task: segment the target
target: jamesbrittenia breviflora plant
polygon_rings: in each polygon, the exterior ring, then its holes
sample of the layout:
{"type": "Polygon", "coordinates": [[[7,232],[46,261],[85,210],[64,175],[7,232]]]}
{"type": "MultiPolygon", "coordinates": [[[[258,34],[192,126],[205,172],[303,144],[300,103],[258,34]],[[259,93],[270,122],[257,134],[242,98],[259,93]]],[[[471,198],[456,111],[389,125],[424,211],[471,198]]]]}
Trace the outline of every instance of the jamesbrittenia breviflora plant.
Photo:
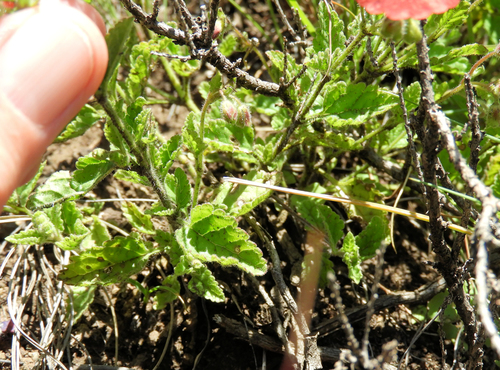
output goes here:
{"type": "MultiPolygon", "coordinates": [[[[161,310],[181,297],[186,289],[212,302],[225,302],[224,286],[232,283],[217,279],[218,266],[239,269],[252,277],[266,274],[268,259],[273,266],[273,278],[278,282],[279,257],[271,241],[255,218],[257,210],[266,206],[295,215],[303,238],[307,231],[320,231],[325,237],[318,284],[334,289],[335,260],[346,263],[349,278],[357,284],[364,279],[362,264],[391,242],[394,222],[384,210],[353,205],[338,209],[323,200],[294,195],[286,199],[272,197],[272,190],[223,182],[222,176],[242,177],[247,180],[377,203],[396,198],[396,206],[403,191],[413,194],[430,222],[430,238],[437,262],[433,265],[442,276],[465,329],[468,363],[483,364],[483,326],[495,351],[500,355],[500,339],[488,308],[485,260],[490,246],[499,244],[494,233],[500,188],[499,90],[495,84],[496,46],[500,32],[491,13],[496,1],[407,1],[358,0],[365,10],[352,2],[335,3],[323,0],[287,1],[285,12],[277,1],[267,1],[277,37],[270,35],[234,0],[219,9],[219,1],[212,1],[193,15],[182,0],[172,1],[175,17],[161,6],[163,2],[142,3],[120,0],[132,17],[121,17],[111,2],[95,0],[91,3],[104,12],[111,26],[107,38],[110,60],[105,79],[94,97],[57,138],[61,143],[82,135],[93,125],[102,124],[108,147],[96,149],[76,161],[76,171],[55,171],[38,187],[43,164],[35,178],[15,192],[4,209],[11,214],[29,216],[32,226],[6,239],[16,245],[54,245],[65,264],[58,277],[73,289],[72,306],[78,318],[92,301],[95,287],[129,281],[161,310]],[[154,202],[116,199],[129,226],[117,228],[100,216],[105,202],[93,196],[109,176],[138,187],[146,187],[155,197],[154,202]],[[160,133],[152,105],[183,105],[189,109],[179,133],[166,139],[160,133]],[[160,284],[150,288],[133,277],[158,260],[166,261],[165,275],[160,284]],[[472,273],[476,278],[478,309],[473,307],[464,287],[472,273]],[[235,8],[248,19],[250,31],[237,28],[231,18],[235,8]],[[462,229],[473,234],[472,245],[463,233],[451,233],[447,224],[458,223],[462,229]],[[170,91],[163,91],[158,76],[169,82],[170,91]],[[475,271],[467,260],[475,257],[475,271]]],[[[371,367],[366,344],[351,340],[352,351],[364,368],[371,367]]],[[[298,256],[290,279],[295,286],[307,273],[307,257],[298,256]]],[[[279,290],[294,313],[293,300],[288,289],[279,290]]],[[[296,349],[284,348],[304,366],[296,349]]],[[[324,333],[319,328],[303,334],[324,333]]],[[[381,275],[375,274],[375,290],[381,275]]]]}

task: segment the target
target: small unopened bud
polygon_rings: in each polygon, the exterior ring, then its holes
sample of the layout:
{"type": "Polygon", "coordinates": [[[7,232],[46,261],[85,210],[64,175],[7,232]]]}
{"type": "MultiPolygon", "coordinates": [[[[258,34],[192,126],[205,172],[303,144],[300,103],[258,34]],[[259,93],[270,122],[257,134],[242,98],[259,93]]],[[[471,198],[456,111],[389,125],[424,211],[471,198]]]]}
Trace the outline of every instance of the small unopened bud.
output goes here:
{"type": "Polygon", "coordinates": [[[216,22],[212,36],[213,41],[214,40],[217,39],[217,38],[220,34],[222,30],[222,24],[220,20],[217,20],[216,22]]]}
{"type": "Polygon", "coordinates": [[[238,119],[237,123],[242,126],[251,124],[251,116],[249,108],[245,105],[243,104],[238,107],[238,119]]]}
{"type": "Polygon", "coordinates": [[[403,38],[406,43],[410,44],[415,43],[421,40],[422,38],[422,34],[419,22],[413,19],[408,19],[407,24],[404,34],[403,38]]]}
{"type": "Polygon", "coordinates": [[[238,118],[238,112],[235,106],[231,101],[227,100],[223,100],[221,103],[220,109],[224,118],[227,120],[231,122],[235,122],[238,118]]]}
{"type": "Polygon", "coordinates": [[[403,35],[403,22],[401,21],[393,21],[386,18],[383,22],[381,28],[381,33],[383,37],[389,38],[395,41],[399,41],[402,39],[403,35]]]}

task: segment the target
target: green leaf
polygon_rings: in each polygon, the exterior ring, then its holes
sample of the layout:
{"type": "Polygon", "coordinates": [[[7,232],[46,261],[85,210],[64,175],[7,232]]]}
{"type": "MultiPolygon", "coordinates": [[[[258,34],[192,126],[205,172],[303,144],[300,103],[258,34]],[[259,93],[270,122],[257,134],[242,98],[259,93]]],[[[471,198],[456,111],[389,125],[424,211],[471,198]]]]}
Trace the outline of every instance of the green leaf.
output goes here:
{"type": "Polygon", "coordinates": [[[144,97],[140,96],[131,104],[127,106],[126,113],[124,119],[127,128],[134,137],[137,142],[142,139],[143,134],[145,127],[148,123],[151,113],[150,109],[144,109],[144,105],[147,103],[144,97]]]}
{"type": "Polygon", "coordinates": [[[158,166],[161,170],[162,175],[165,176],[168,172],[175,160],[179,154],[182,148],[182,137],[179,135],[175,135],[168,140],[159,150],[159,155],[157,156],[158,166]]]}
{"type": "Polygon", "coordinates": [[[6,237],[5,240],[13,244],[33,245],[38,244],[43,244],[45,240],[46,236],[37,230],[33,229],[24,230],[16,234],[6,237]]]}
{"type": "Polygon", "coordinates": [[[106,90],[110,81],[115,81],[112,78],[124,54],[125,49],[132,30],[134,26],[133,18],[127,18],[116,23],[114,27],[110,29],[106,36],[106,40],[108,52],[108,67],[103,81],[99,90],[104,91],[106,90]]]}
{"type": "MultiPolygon", "coordinates": [[[[167,209],[166,206],[165,208],[161,202],[154,202],[149,209],[146,209],[144,213],[147,214],[159,216],[169,216],[174,214],[175,212],[175,208],[167,209]]],[[[172,175],[167,175],[170,176],[172,175]]],[[[168,193],[168,188],[167,191],[168,193]]]]}
{"type": "Polygon", "coordinates": [[[407,111],[414,109],[418,106],[420,98],[421,92],[421,87],[419,82],[415,82],[405,88],[404,91],[405,104],[406,104],[407,111]]]}
{"type": "Polygon", "coordinates": [[[62,240],[62,226],[60,206],[57,205],[49,209],[52,211],[47,214],[46,210],[40,211],[35,212],[32,217],[32,222],[35,230],[39,232],[43,239],[43,243],[50,242],[56,242],[62,240]]]}
{"type": "MultiPolygon", "coordinates": [[[[246,214],[269,197],[272,193],[272,190],[251,186],[239,185],[236,187],[229,183],[224,183],[219,189],[219,193],[213,203],[216,204],[225,204],[229,213],[233,216],[237,217],[246,214]]],[[[271,174],[263,171],[258,171],[252,170],[242,178],[260,183],[267,183],[276,184],[277,180],[275,174],[271,174]]]]}
{"type": "Polygon", "coordinates": [[[141,240],[139,235],[133,233],[126,237],[117,237],[105,243],[103,247],[95,247],[84,251],[79,255],[70,257],[70,262],[58,276],[68,284],[86,286],[97,285],[108,285],[122,281],[139,272],[143,269],[151,256],[159,251],[152,249],[150,243],[146,243],[141,240]]]}
{"type": "MultiPolygon", "coordinates": [[[[284,53],[280,51],[266,51],[266,54],[276,68],[281,72],[284,70],[284,53]]],[[[287,58],[287,66],[286,70],[287,72],[287,77],[291,79],[293,77],[300,71],[301,67],[297,64],[293,58],[287,58]]]]}
{"type": "Polygon", "coordinates": [[[198,128],[200,117],[198,113],[190,112],[187,117],[182,131],[182,136],[183,140],[186,145],[194,155],[198,155],[204,150],[204,146],[201,138],[198,133],[198,128]]]}
{"type": "Polygon", "coordinates": [[[297,138],[292,144],[295,145],[302,143],[313,146],[322,146],[336,150],[347,151],[362,150],[362,145],[358,144],[350,137],[346,136],[346,134],[327,131],[328,132],[321,132],[313,131],[311,127],[307,125],[302,125],[295,131],[297,138]]]}
{"type": "Polygon", "coordinates": [[[470,5],[471,4],[465,1],[461,1],[458,6],[448,11],[443,14],[436,15],[436,14],[430,16],[427,21],[426,25],[424,28],[426,34],[430,35],[428,38],[428,42],[429,44],[433,42],[442,34],[447,30],[451,30],[460,26],[464,23],[467,17],[470,5]]]}
{"type": "Polygon", "coordinates": [[[347,125],[358,125],[363,123],[370,118],[377,116],[386,112],[398,104],[398,99],[396,95],[386,90],[373,85],[367,86],[363,83],[354,84],[348,85],[344,82],[339,82],[328,86],[325,90],[324,101],[323,106],[324,112],[330,115],[335,115],[342,120],[336,121],[327,121],[332,127],[337,128],[347,125]]]}
{"type": "Polygon", "coordinates": [[[238,43],[238,40],[235,34],[231,33],[224,37],[218,48],[221,53],[225,56],[227,57],[231,55],[235,50],[238,43]]]}
{"type": "Polygon", "coordinates": [[[177,167],[174,174],[176,179],[176,183],[175,196],[176,203],[181,210],[186,207],[191,203],[192,197],[191,190],[191,186],[187,177],[186,173],[179,167],[177,167]]]}
{"type": "Polygon", "coordinates": [[[207,267],[203,265],[199,265],[190,272],[191,278],[188,284],[188,288],[193,292],[204,298],[214,302],[224,302],[225,298],[223,291],[217,282],[215,278],[207,267]]]}
{"type": "MultiPolygon", "coordinates": [[[[292,206],[295,207],[298,213],[313,226],[324,232],[328,239],[332,254],[338,255],[338,250],[336,246],[338,242],[343,236],[344,223],[340,217],[329,207],[323,204],[325,202],[321,200],[301,196],[293,195],[290,201],[292,206]]],[[[314,192],[319,192],[315,189],[308,189],[314,192]]]]}
{"type": "Polygon", "coordinates": [[[359,252],[359,248],[356,244],[355,239],[353,234],[349,231],[345,237],[343,243],[341,250],[344,254],[343,258],[343,262],[347,265],[349,278],[358,285],[362,277],[361,264],[361,260],[359,252]]]}
{"type": "Polygon", "coordinates": [[[136,229],[143,233],[153,235],[155,234],[155,230],[151,220],[151,216],[143,213],[139,209],[134,203],[130,202],[124,202],[121,204],[121,208],[125,217],[130,223],[136,229]]]}
{"type": "Polygon", "coordinates": [[[363,261],[370,258],[374,257],[378,248],[379,248],[382,242],[389,236],[389,232],[388,223],[386,219],[378,216],[374,216],[364,230],[359,234],[355,238],[356,243],[359,248],[359,253],[363,261]]]}
{"type": "Polygon", "coordinates": [[[40,177],[47,162],[45,161],[41,163],[37,172],[33,178],[25,184],[17,188],[13,193],[9,199],[7,203],[10,206],[26,207],[27,202],[29,196],[33,190],[36,186],[37,182],[40,177]]]}
{"type": "Polygon", "coordinates": [[[262,257],[262,253],[253,242],[250,241],[247,233],[238,227],[234,218],[228,215],[221,209],[215,209],[213,205],[209,204],[199,205],[192,209],[190,223],[177,230],[175,234],[178,242],[185,252],[192,257],[204,262],[216,262],[224,266],[236,266],[251,274],[258,275],[263,275],[266,271],[266,262],[262,257]]]}
{"type": "Polygon", "coordinates": [[[198,71],[200,69],[201,63],[199,60],[190,60],[186,62],[181,61],[177,59],[172,59],[171,62],[173,68],[176,73],[183,77],[190,77],[193,73],[198,71]]]}
{"type": "Polygon", "coordinates": [[[155,288],[156,293],[153,299],[153,308],[156,310],[160,310],[165,308],[167,304],[172,302],[176,300],[180,295],[180,284],[177,276],[173,275],[168,275],[163,281],[161,286],[155,288]]]}
{"type": "Polygon", "coordinates": [[[291,120],[289,112],[288,112],[284,110],[280,110],[277,114],[272,115],[271,124],[272,128],[275,130],[279,131],[284,129],[285,128],[289,127],[291,120]]]}
{"type": "Polygon", "coordinates": [[[80,235],[86,234],[90,231],[88,229],[84,224],[83,219],[83,215],[80,209],[77,208],[75,202],[71,201],[67,201],[62,204],[61,209],[61,219],[63,222],[65,235],[69,235],[73,234],[80,235]]]}
{"type": "Polygon", "coordinates": [[[153,35],[155,36],[148,41],[135,44],[132,48],[129,59],[130,65],[130,71],[125,82],[126,88],[127,86],[128,96],[132,99],[136,99],[140,96],[144,95],[144,89],[147,85],[148,79],[152,69],[158,58],[157,55],[152,54],[153,51],[160,52],[165,50],[172,41],[170,38],[153,35]]]}
{"type": "Polygon", "coordinates": [[[88,192],[107,176],[115,167],[115,162],[105,159],[100,159],[96,156],[106,156],[105,152],[101,149],[96,149],[87,156],[79,158],[76,164],[77,169],[74,173],[71,182],[71,187],[75,190],[81,192],[88,192]]]}
{"type": "Polygon", "coordinates": [[[339,18],[334,9],[329,10],[325,4],[321,2],[318,9],[318,26],[316,29],[316,34],[313,40],[313,48],[316,53],[328,49],[334,52],[336,48],[345,49],[345,36],[343,32],[344,28],[344,24],[339,18]]]}
{"type": "Polygon", "coordinates": [[[81,245],[84,240],[90,233],[90,231],[89,231],[85,234],[78,235],[76,234],[70,235],[66,237],[59,241],[55,242],[55,245],[61,249],[64,250],[68,251],[78,249],[81,245]]]}
{"type": "Polygon", "coordinates": [[[107,241],[111,239],[111,236],[107,228],[96,215],[92,215],[93,223],[91,227],[91,238],[94,242],[96,246],[103,246],[103,244],[107,241]]]}
{"type": "Polygon", "coordinates": [[[187,176],[180,168],[176,168],[175,175],[169,174],[165,177],[165,181],[167,193],[170,197],[181,210],[191,203],[191,187],[187,178],[187,176]]]}
{"type": "Polygon", "coordinates": [[[75,323],[87,309],[94,300],[95,292],[97,285],[87,287],[69,286],[72,296],[72,300],[68,300],[68,307],[73,310],[73,318],[75,323]]]}
{"type": "Polygon", "coordinates": [[[306,59],[305,63],[309,68],[315,72],[320,72],[324,73],[328,72],[330,60],[334,58],[334,55],[330,55],[330,49],[328,48],[322,51],[314,52],[312,48],[307,50],[312,54],[306,59]]]}
{"type": "Polygon", "coordinates": [[[90,105],[86,104],[80,111],[76,117],[71,121],[59,135],[54,142],[58,143],[67,141],[67,140],[83,135],[85,132],[102,118],[102,115],[94,108],[90,105]]]}
{"type": "Polygon", "coordinates": [[[215,120],[210,120],[207,128],[205,134],[206,143],[210,150],[216,151],[235,152],[240,152],[244,154],[251,153],[253,149],[254,137],[255,135],[253,127],[247,126],[241,126],[235,123],[220,119],[215,120]]]}
{"type": "Polygon", "coordinates": [[[494,177],[493,183],[491,184],[491,188],[495,197],[500,199],[500,174],[497,173],[494,177]]]}
{"type": "Polygon", "coordinates": [[[123,137],[115,126],[108,121],[105,126],[103,131],[106,138],[110,144],[110,149],[113,151],[119,151],[120,153],[128,158],[130,154],[130,149],[125,141],[123,137]]]}
{"type": "Polygon", "coordinates": [[[52,174],[42,186],[38,187],[33,195],[29,199],[26,206],[30,209],[37,209],[50,206],[68,199],[76,199],[83,193],[76,191],[70,187],[70,179],[71,179],[69,171],[59,171],[52,174]]]}
{"type": "Polygon", "coordinates": [[[488,47],[480,44],[468,44],[457,48],[450,48],[440,60],[441,62],[445,62],[456,58],[470,56],[484,55],[491,51],[488,47]]]}
{"type": "Polygon", "coordinates": [[[114,173],[114,177],[117,179],[134,183],[150,187],[151,185],[148,179],[144,176],[140,175],[136,172],[134,171],[130,171],[119,169],[114,173]]]}
{"type": "Polygon", "coordinates": [[[156,234],[154,238],[157,243],[159,244],[160,248],[163,248],[166,254],[169,256],[170,260],[169,262],[174,266],[178,265],[181,259],[184,254],[183,250],[181,249],[174,236],[171,234],[162,230],[156,230],[156,234]]]}
{"type": "Polygon", "coordinates": [[[222,77],[218,69],[212,78],[209,82],[210,89],[209,92],[212,93],[218,93],[221,88],[222,84],[222,77]]]}
{"type": "Polygon", "coordinates": [[[270,116],[274,115],[281,111],[290,112],[283,108],[279,107],[280,99],[276,97],[270,97],[262,95],[256,96],[251,96],[251,99],[247,99],[245,103],[258,113],[264,114],[270,116]]]}

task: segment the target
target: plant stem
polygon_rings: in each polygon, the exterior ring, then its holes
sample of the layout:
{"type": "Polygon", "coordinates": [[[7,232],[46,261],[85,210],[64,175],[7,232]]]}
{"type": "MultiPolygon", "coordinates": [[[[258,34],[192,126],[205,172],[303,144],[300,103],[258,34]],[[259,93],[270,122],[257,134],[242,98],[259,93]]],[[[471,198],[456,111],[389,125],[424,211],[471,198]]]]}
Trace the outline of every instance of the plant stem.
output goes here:
{"type": "Polygon", "coordinates": [[[160,60],[171,83],[174,88],[178,94],[180,99],[185,102],[186,106],[192,111],[198,113],[201,111],[199,109],[196,105],[192,99],[191,95],[184,89],[181,82],[175,72],[169,61],[164,57],[160,57],[160,60]]]}
{"type": "MultiPolygon", "coordinates": [[[[195,184],[193,192],[192,205],[193,209],[197,204],[201,183],[203,176],[204,158],[204,154],[205,148],[203,147],[200,152],[196,157],[195,169],[196,173],[195,180],[195,184]]],[[[207,97],[202,109],[201,113],[199,129],[199,133],[202,144],[204,140],[204,132],[205,120],[206,114],[211,103],[217,99],[220,96],[219,92],[210,92],[207,97]]]]}
{"type": "MultiPolygon", "coordinates": [[[[330,65],[329,71],[338,69],[343,63],[346,59],[362,40],[365,36],[364,28],[362,23],[360,32],[356,35],[355,39],[351,42],[341,55],[330,65]]],[[[320,81],[315,89],[310,96],[306,104],[296,119],[301,121],[308,112],[325,85],[330,79],[327,72],[320,81]]]]}
{"type": "Polygon", "coordinates": [[[148,179],[157,195],[158,195],[163,206],[167,208],[173,208],[175,205],[166,193],[164,186],[156,169],[153,165],[151,158],[148,158],[147,151],[140,147],[128,130],[125,127],[119,116],[105,94],[102,90],[98,90],[95,95],[96,99],[110,118],[110,123],[118,130],[133,154],[135,155],[139,163],[138,164],[144,169],[144,174],[148,179]]]}

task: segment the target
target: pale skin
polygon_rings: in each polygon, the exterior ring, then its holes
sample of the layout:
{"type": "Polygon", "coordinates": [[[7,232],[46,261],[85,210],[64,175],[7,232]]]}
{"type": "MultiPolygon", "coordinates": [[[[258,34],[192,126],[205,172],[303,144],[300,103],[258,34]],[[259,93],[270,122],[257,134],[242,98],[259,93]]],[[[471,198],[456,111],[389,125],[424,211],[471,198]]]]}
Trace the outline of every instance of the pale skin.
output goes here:
{"type": "Polygon", "coordinates": [[[39,6],[23,10],[4,17],[0,18],[0,211],[12,192],[19,186],[30,180],[37,170],[44,152],[64,127],[78,112],[100,85],[107,67],[108,54],[104,36],[106,32],[104,22],[95,9],[80,0],[41,0],[39,6]]]}

